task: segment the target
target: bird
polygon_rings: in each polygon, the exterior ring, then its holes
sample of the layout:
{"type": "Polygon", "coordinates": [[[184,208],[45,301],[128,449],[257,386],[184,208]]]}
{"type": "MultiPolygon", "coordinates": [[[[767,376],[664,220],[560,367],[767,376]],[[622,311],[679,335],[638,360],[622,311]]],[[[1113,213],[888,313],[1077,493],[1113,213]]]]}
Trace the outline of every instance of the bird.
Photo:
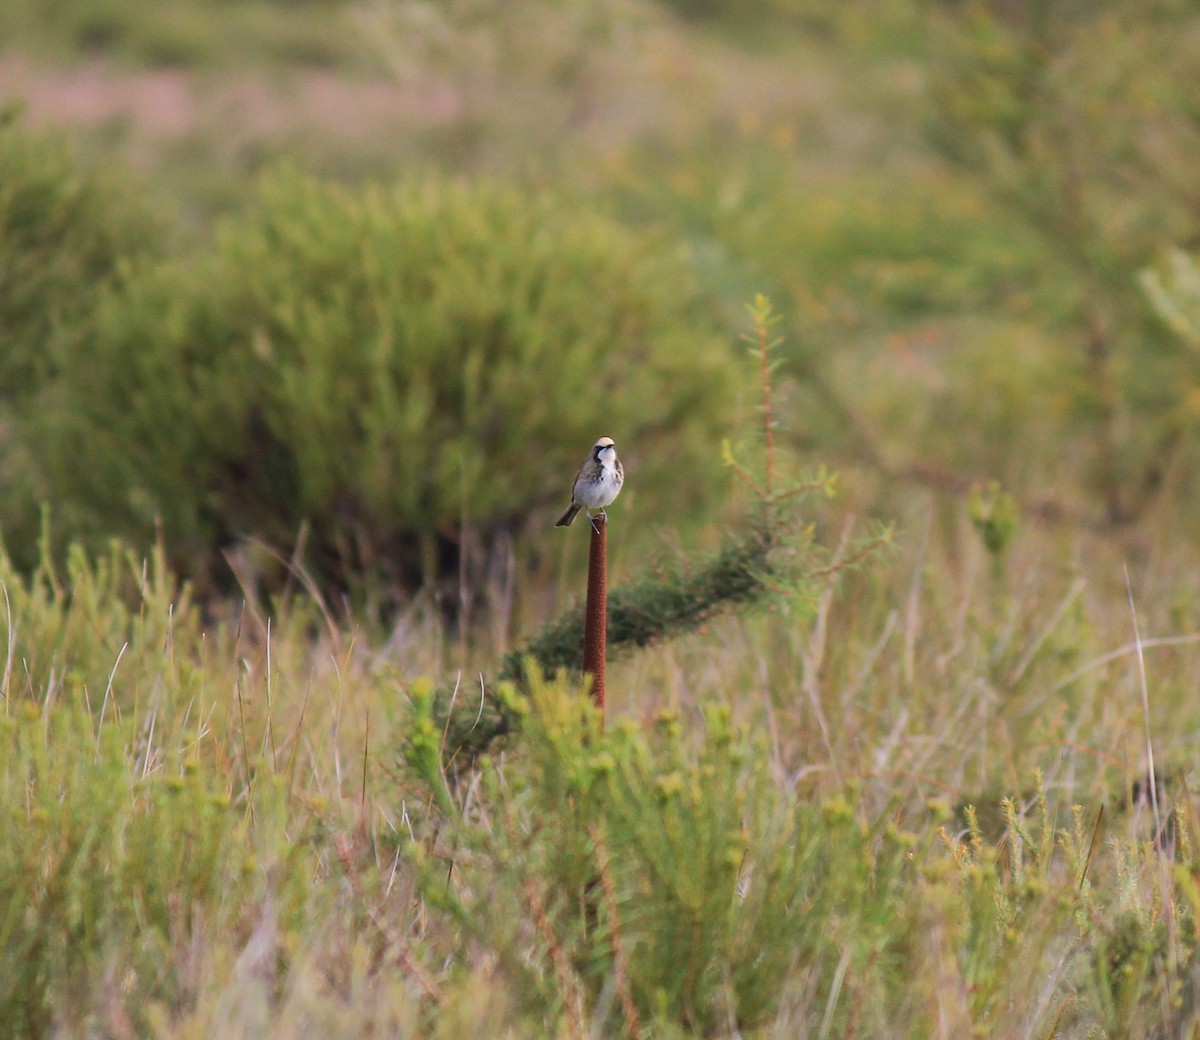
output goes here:
{"type": "Polygon", "coordinates": [[[603,512],[605,507],[613,502],[620,492],[624,479],[624,468],[617,455],[613,438],[605,436],[597,440],[589,455],[578,469],[573,486],[571,504],[557,521],[555,526],[570,526],[580,509],[585,510],[590,521],[594,510],[603,512]]]}

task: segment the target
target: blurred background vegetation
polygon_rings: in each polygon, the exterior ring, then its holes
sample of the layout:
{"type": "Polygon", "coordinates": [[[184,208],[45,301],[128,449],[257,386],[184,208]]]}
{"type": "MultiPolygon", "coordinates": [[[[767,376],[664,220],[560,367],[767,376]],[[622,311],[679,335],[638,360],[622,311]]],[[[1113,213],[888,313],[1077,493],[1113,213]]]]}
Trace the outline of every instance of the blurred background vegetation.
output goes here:
{"type": "Polygon", "coordinates": [[[702,531],[728,500],[716,447],[745,402],[732,347],[752,292],[767,291],[786,318],[783,392],[792,446],[841,470],[870,513],[924,485],[951,497],[996,479],[1035,517],[1118,530],[1150,513],[1188,518],[1195,508],[1196,349],[1178,276],[1200,239],[1199,140],[1193,91],[1200,49],[1194,15],[1185,3],[928,3],[917,0],[778,0],[752,8],[719,2],[301,3],[176,1],[149,9],[118,1],[7,4],[0,15],[3,191],[3,451],[8,488],[0,524],[13,559],[32,567],[48,502],[54,540],[163,537],[173,563],[207,593],[229,591],[233,564],[268,589],[280,581],[276,556],[301,562],[340,596],[366,581],[385,602],[435,587],[443,599],[510,566],[537,567],[527,535],[541,528],[576,457],[597,431],[613,433],[631,463],[630,528],[702,531]]]}

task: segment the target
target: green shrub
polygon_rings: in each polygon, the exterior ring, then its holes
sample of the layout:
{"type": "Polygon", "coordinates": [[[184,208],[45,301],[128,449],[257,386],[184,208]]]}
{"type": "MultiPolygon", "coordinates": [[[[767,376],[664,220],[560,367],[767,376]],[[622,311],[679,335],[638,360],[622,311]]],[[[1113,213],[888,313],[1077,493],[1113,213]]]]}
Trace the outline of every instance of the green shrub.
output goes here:
{"type": "Polygon", "coordinates": [[[680,517],[721,480],[715,447],[725,426],[739,370],[702,307],[686,267],[661,243],[628,233],[595,214],[494,184],[428,180],[391,188],[346,189],[286,172],[266,180],[257,209],[219,227],[211,255],[141,267],[106,297],[77,378],[68,381],[42,432],[56,497],[73,526],[146,538],[158,520],[174,557],[196,574],[243,533],[288,549],[306,526],[311,564],[322,578],[338,581],[365,573],[405,586],[436,574],[469,536],[477,546],[518,533],[526,522],[549,525],[581,457],[599,434],[613,435],[630,465],[630,496],[680,517]]]}
{"type": "Polygon", "coordinates": [[[66,370],[79,364],[78,338],[92,315],[99,294],[115,281],[121,263],[160,251],[164,229],[153,213],[111,175],[83,168],[61,139],[25,130],[12,111],[0,115],[0,482],[5,488],[5,503],[0,518],[10,552],[25,569],[37,564],[38,501],[50,493],[26,424],[43,409],[42,392],[66,370]]]}
{"type": "Polygon", "coordinates": [[[58,705],[45,717],[28,701],[19,714],[0,719],[0,801],[4,818],[0,833],[0,883],[7,896],[0,928],[0,1014],[15,1037],[49,1036],[51,1024],[77,1024],[107,963],[117,963],[126,974],[125,984],[148,996],[173,992],[169,951],[199,923],[198,909],[243,886],[246,857],[233,854],[246,837],[228,798],[198,774],[138,776],[126,757],[126,742],[137,740],[133,727],[112,719],[99,732],[87,712],[58,705]]]}
{"type": "MultiPolygon", "coordinates": [[[[111,700],[110,712],[146,704],[164,678],[163,647],[200,640],[201,618],[186,589],[178,588],[159,551],[145,559],[114,543],[106,553],[91,557],[78,546],[68,548],[63,565],[55,567],[47,552],[32,575],[21,575],[10,560],[0,553],[0,586],[4,629],[12,651],[3,692],[9,701],[53,699],[62,696],[89,704],[98,713],[106,700],[111,700]]],[[[171,679],[191,693],[202,669],[183,656],[172,661],[171,679]]]]}
{"type": "Polygon", "coordinates": [[[205,941],[243,941],[248,917],[266,904],[284,931],[305,913],[312,862],[295,869],[295,858],[310,859],[309,830],[289,809],[287,781],[259,731],[272,725],[239,702],[237,731],[222,721],[228,690],[249,670],[250,636],[234,651],[234,634],[217,627],[201,633],[198,613],[177,590],[158,555],[145,563],[116,548],[94,561],[75,548],[61,570],[45,561],[33,577],[22,578],[0,557],[0,610],[6,642],[0,685],[0,903],[0,1015],[6,1037],[94,1034],[97,1018],[125,1022],[136,1035],[147,1035],[145,1017],[159,1000],[168,1007],[186,1006],[202,976],[196,954],[205,941]],[[236,746],[240,769],[228,768],[236,746]]]}
{"type": "Polygon", "coordinates": [[[23,129],[13,111],[0,116],[0,405],[24,398],[64,367],[62,337],[93,305],[98,292],[113,281],[121,262],[162,248],[162,227],[134,193],[111,176],[81,168],[62,140],[23,129]]]}
{"type": "Polygon", "coordinates": [[[870,986],[883,984],[898,950],[884,930],[901,901],[900,887],[918,879],[910,860],[911,838],[882,823],[868,827],[852,804],[841,797],[810,805],[773,782],[764,766],[766,744],[732,722],[727,707],[706,712],[702,734],[689,734],[678,712],[663,712],[646,732],[630,721],[603,733],[585,697],[531,678],[529,700],[503,692],[525,718],[520,749],[503,760],[483,760],[469,810],[453,805],[440,770],[438,732],[428,692],[418,688],[405,756],[412,771],[430,786],[424,795],[448,810],[429,829],[455,850],[450,883],[444,865],[417,848],[413,854],[427,904],[454,924],[461,955],[476,944],[492,954],[526,1013],[551,1023],[592,1013],[597,999],[633,1033],[637,1020],[653,1022],[654,1035],[721,1035],[734,1024],[743,1029],[769,1023],[789,994],[804,991],[814,1003],[833,1002],[847,965],[870,986]],[[601,992],[617,994],[610,1006],[601,992]]]}
{"type": "Polygon", "coordinates": [[[404,804],[432,807],[411,817],[415,828],[409,857],[427,913],[430,953],[458,966],[485,954],[521,1017],[553,1035],[653,1036],[925,1036],[949,1022],[954,1036],[1168,1036],[1194,1017],[1194,911],[1200,900],[1187,803],[1176,803],[1175,866],[1149,843],[1137,846],[1119,822],[1108,841],[1099,833],[1103,809],[1050,803],[1041,775],[1028,802],[1000,801],[1001,833],[985,838],[973,805],[959,830],[945,801],[872,796],[854,780],[825,784],[822,797],[775,773],[768,738],[734,725],[728,706],[712,705],[702,715],[665,711],[644,728],[627,719],[605,732],[584,693],[531,680],[529,697],[500,692],[523,721],[520,742],[456,779],[443,774],[433,688],[416,684],[403,754],[408,768],[404,804]]]}

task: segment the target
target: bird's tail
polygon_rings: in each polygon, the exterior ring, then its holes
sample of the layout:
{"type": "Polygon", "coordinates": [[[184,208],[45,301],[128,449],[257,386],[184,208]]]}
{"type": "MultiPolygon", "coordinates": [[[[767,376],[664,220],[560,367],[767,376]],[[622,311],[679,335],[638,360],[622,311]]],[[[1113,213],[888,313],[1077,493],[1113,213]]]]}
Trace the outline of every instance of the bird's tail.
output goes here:
{"type": "Polygon", "coordinates": [[[560,527],[570,526],[580,509],[579,505],[572,503],[571,505],[556,522],[555,526],[560,527]]]}

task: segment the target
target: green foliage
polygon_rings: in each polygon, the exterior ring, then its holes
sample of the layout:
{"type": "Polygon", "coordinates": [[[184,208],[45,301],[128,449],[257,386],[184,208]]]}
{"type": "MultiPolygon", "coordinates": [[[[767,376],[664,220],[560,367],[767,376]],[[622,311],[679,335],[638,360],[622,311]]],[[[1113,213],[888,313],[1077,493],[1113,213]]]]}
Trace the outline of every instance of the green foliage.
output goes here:
{"type": "Polygon", "coordinates": [[[61,567],[54,563],[44,538],[41,563],[31,575],[23,575],[6,556],[0,556],[1,609],[8,653],[3,680],[6,700],[36,702],[62,696],[73,702],[82,701],[99,712],[107,701],[110,713],[145,704],[164,677],[164,662],[171,678],[187,688],[195,679],[194,667],[186,655],[162,657],[178,641],[188,646],[200,638],[200,619],[185,589],[179,589],[160,552],[145,561],[129,550],[113,543],[106,554],[92,558],[77,545],[70,548],[61,567]]]}
{"type": "MultiPolygon", "coordinates": [[[[649,732],[624,724],[602,733],[585,698],[533,677],[520,753],[506,760],[482,762],[477,799],[469,809],[452,808],[414,853],[424,897],[460,927],[461,942],[482,944],[500,964],[526,1011],[547,1023],[578,1018],[603,990],[615,989],[626,1029],[639,1020],[706,1034],[735,1024],[744,1029],[769,1020],[798,976],[833,1008],[846,963],[872,977],[895,953],[882,929],[907,873],[911,839],[892,829],[870,829],[845,799],[809,806],[772,783],[761,766],[765,748],[718,707],[706,714],[703,731],[694,742],[674,713],[663,713],[649,732]],[[453,860],[449,874],[432,852],[444,847],[453,860]]],[[[438,804],[447,805],[447,784],[426,754],[413,752],[438,804]]]]}
{"type": "Polygon", "coordinates": [[[82,168],[62,139],[24,129],[14,109],[0,117],[0,405],[22,402],[72,361],[64,352],[63,340],[78,332],[75,326],[87,315],[101,291],[116,280],[119,265],[162,250],[162,227],[142,203],[118,178],[82,168]]]}
{"type": "Polygon", "coordinates": [[[0,1013],[13,1037],[34,1038],[49,1035],[52,1026],[78,1028],[92,1003],[92,988],[113,960],[124,967],[126,984],[151,1000],[175,995],[168,949],[186,940],[200,922],[194,910],[244,890],[254,868],[245,851],[244,818],[230,806],[227,794],[211,786],[211,779],[176,762],[169,773],[130,770],[125,748],[138,738],[133,726],[111,718],[101,731],[82,706],[62,705],[44,715],[30,702],[0,722],[0,802],[5,820],[0,830],[0,882],[6,894],[5,918],[0,923],[0,1013]]]}
{"type": "Polygon", "coordinates": [[[734,0],[659,0],[662,5],[676,12],[683,18],[700,22],[717,21],[724,26],[741,27],[751,38],[766,37],[780,26],[801,27],[821,37],[836,37],[862,33],[864,24],[899,11],[907,15],[909,4],[904,0],[852,0],[836,5],[825,4],[818,0],[761,0],[752,10],[734,0]]]}
{"type": "Polygon", "coordinates": [[[972,523],[978,532],[988,552],[995,558],[1000,558],[1016,533],[1018,517],[1016,503],[1010,494],[1003,489],[998,482],[993,481],[986,484],[974,485],[968,494],[968,512],[972,523]]]}
{"type": "MultiPolygon", "coordinates": [[[[177,954],[202,934],[227,934],[238,927],[242,901],[264,887],[255,851],[277,840],[280,786],[263,783],[254,796],[255,813],[236,803],[241,784],[214,765],[227,757],[212,745],[213,706],[205,703],[205,651],[197,614],[175,587],[159,555],[145,563],[117,547],[96,561],[74,548],[61,570],[48,560],[28,579],[0,560],[6,654],[0,690],[0,885],[8,896],[0,923],[0,1015],[14,1037],[30,1038],[81,1030],[116,973],[139,1025],[152,1002],[182,1000],[192,981],[177,954]]],[[[289,879],[275,889],[290,911],[296,890],[289,879]]]]}
{"type": "Polygon", "coordinates": [[[605,431],[629,446],[631,485],[646,504],[682,513],[704,499],[721,478],[709,461],[733,397],[738,375],[703,314],[685,267],[658,243],[558,201],[487,183],[454,183],[434,178],[390,188],[345,189],[289,173],[266,180],[258,207],[220,228],[212,255],[142,267],[108,295],[87,345],[88,367],[64,385],[59,409],[42,433],[56,497],[95,528],[145,538],[159,518],[172,560],[193,573],[212,566],[240,532],[289,548],[305,529],[313,570],[328,582],[366,574],[400,586],[433,577],[447,565],[437,554],[513,532],[558,498],[583,446],[605,431]]]}
{"type": "MultiPolygon", "coordinates": [[[[793,417],[777,443],[847,470],[863,464],[891,475],[917,473],[993,474],[1015,487],[1027,486],[1065,455],[1035,450],[1062,434],[1064,389],[1059,355],[1052,355],[1042,308],[1060,308],[1056,287],[1045,275],[1041,240],[980,190],[970,176],[927,161],[915,168],[886,155],[825,157],[841,138],[809,138],[802,117],[791,113],[738,136],[736,148],[717,149],[711,140],[661,156],[638,151],[631,169],[661,168],[662,177],[620,183],[635,210],[671,220],[696,250],[707,289],[725,304],[731,325],[744,323],[743,301],[764,288],[786,318],[779,350],[778,415],[793,417]],[[1014,442],[1030,448],[1014,453],[1014,442]]],[[[897,111],[878,116],[902,126],[913,117],[914,100],[893,99],[897,111]]]]}
{"type": "MultiPolygon", "coordinates": [[[[26,579],[3,569],[9,649],[0,705],[0,884],[13,895],[0,918],[0,1013],[18,1037],[124,1029],[181,1038],[198,1035],[311,1035],[295,1023],[318,1023],[352,1037],[456,1035],[466,1026],[512,1036],[932,1035],[1162,1035],[1192,1015],[1197,875],[1194,807],[1183,783],[1171,780],[1169,848],[1152,843],[1146,823],[1119,809],[1098,813],[1092,746],[1120,746],[1123,675],[1088,686],[1061,632],[1063,607],[1022,602],[1024,626],[991,615],[1008,570],[913,634],[912,684],[875,634],[879,615],[853,588],[883,573],[848,578],[819,680],[829,687],[825,738],[805,734],[812,680],[787,664],[789,648],[808,648],[823,622],[789,613],[764,630],[742,623],[659,654],[684,664],[699,707],[666,708],[645,660],[627,712],[604,731],[584,691],[530,673],[522,690],[501,682],[496,698],[521,724],[521,738],[450,773],[443,761],[449,738],[432,683],[414,682],[406,705],[396,692],[396,653],[288,623],[263,631],[249,617],[204,627],[154,558],[145,567],[118,549],[99,561],[73,551],[68,566],[26,579]],[[977,738],[991,743],[981,772],[1021,774],[1042,758],[1056,771],[1020,801],[1001,799],[996,833],[978,823],[997,801],[965,810],[965,829],[951,831],[949,803],[921,796],[925,784],[957,796],[977,738]],[[986,718],[974,691],[990,680],[1004,692],[1004,714],[986,718]],[[1007,656],[1036,681],[990,679],[988,665],[1007,656]],[[1056,740],[1050,721],[1019,729],[1030,714],[1064,715],[1075,732],[1056,740]],[[778,705],[759,708],[767,684],[778,705]]],[[[1194,661],[1183,644],[1150,662],[1165,723],[1187,726],[1194,661]]],[[[914,612],[940,609],[937,589],[916,591],[914,612]]],[[[1022,550],[1023,531],[1001,558],[1009,568],[1022,550]]],[[[610,697],[631,673],[610,672],[610,697]]]]}
{"type": "Polygon", "coordinates": [[[939,61],[930,74],[931,139],[1023,228],[1039,236],[1038,261],[1046,317],[1058,317],[1055,379],[1062,387],[1059,435],[1085,430],[1092,449],[1087,481],[1109,520],[1124,521],[1143,510],[1164,469],[1179,463],[1191,422],[1183,403],[1194,377],[1194,363],[1155,328],[1137,284],[1138,275],[1166,245],[1193,240],[1198,231],[1195,181],[1184,173],[1200,159],[1200,145],[1190,93],[1179,88],[1200,70],[1193,11],[1169,0],[1149,5],[1125,0],[1082,6],[1072,0],[1059,0],[1008,12],[979,5],[930,10],[931,39],[939,61]]]}
{"type": "Polygon", "coordinates": [[[785,369],[796,382],[780,394],[804,420],[798,439],[844,469],[846,456],[890,475],[962,491],[979,479],[1000,478],[1019,502],[1052,499],[1098,523],[1127,522],[1163,499],[1193,502],[1197,475],[1188,446],[1195,434],[1195,358],[1155,319],[1137,284],[1138,273],[1171,246],[1190,248],[1197,235],[1194,169],[1200,149],[1190,94],[1178,86],[1195,78],[1198,59],[1193,9],[1177,2],[906,3],[838,5],[837,61],[855,73],[825,75],[811,34],[786,33],[779,18],[763,19],[782,53],[778,76],[794,93],[736,94],[741,106],[692,134],[638,148],[617,186],[638,210],[670,217],[703,257],[713,288],[734,309],[749,287],[765,287],[790,313],[785,369]],[[662,176],[638,178],[647,165],[662,176]],[[816,101],[814,80],[829,91],[816,101]]]}
{"type": "MultiPolygon", "coordinates": [[[[691,565],[653,573],[615,587],[608,594],[607,646],[610,659],[693,631],[721,612],[758,605],[778,596],[784,586],[804,586],[805,569],[818,554],[806,537],[784,539],[781,533],[751,528],[728,540],[719,553],[691,565]]],[[[439,753],[457,761],[484,752],[492,741],[513,731],[519,721],[513,700],[502,694],[505,684],[523,684],[531,667],[541,679],[559,672],[579,672],[586,605],[578,600],[557,618],[543,626],[527,643],[505,655],[499,667],[497,693],[488,697],[486,687],[479,700],[458,691],[441,689],[431,702],[436,722],[427,737],[438,734],[439,753]]],[[[421,696],[434,696],[431,689],[421,696]]]]}
{"type": "Polygon", "coordinates": [[[0,911],[0,1015],[10,1036],[29,1039],[103,1031],[141,1035],[186,1015],[198,993],[221,988],[229,970],[246,972],[260,983],[282,966],[288,939],[320,901],[314,878],[326,831],[314,823],[312,806],[296,804],[288,787],[300,771],[296,752],[276,756],[271,703],[288,661],[266,649],[265,698],[258,679],[262,649],[248,631],[218,624],[202,630],[198,613],[174,584],[159,554],[144,562],[116,547],[97,560],[73,548],[60,569],[46,558],[34,575],[22,576],[0,557],[0,651],[0,883],[7,897],[0,911]],[[215,943],[255,947],[234,967],[200,952],[215,943]]]}
{"type": "MultiPolygon", "coordinates": [[[[782,554],[772,555],[773,535],[767,531],[750,529],[732,538],[710,559],[700,561],[676,573],[656,573],[613,588],[608,597],[608,645],[616,655],[691,631],[720,611],[758,602],[770,595],[774,581],[784,581],[782,554]]],[[[543,627],[526,647],[507,656],[503,675],[517,679],[523,670],[520,662],[528,655],[548,673],[577,667],[584,623],[584,604],[580,601],[554,622],[543,627]]]]}
{"type": "Polygon", "coordinates": [[[78,344],[104,290],[116,281],[123,264],[161,253],[164,243],[163,224],[118,176],[82,167],[62,139],[24,129],[14,109],[0,115],[0,478],[6,489],[0,522],[9,550],[26,569],[37,564],[38,503],[49,491],[33,431],[42,420],[50,387],[79,365],[78,344]]]}
{"type": "MultiPolygon", "coordinates": [[[[822,474],[816,481],[780,487],[775,448],[772,403],[772,364],[768,359],[767,329],[778,321],[761,293],[749,310],[757,328],[751,337],[758,372],[763,442],[756,455],[763,458],[761,482],[724,447],[726,461],[753,492],[755,519],[727,535],[720,551],[689,566],[657,571],[617,587],[607,598],[606,646],[614,656],[695,631],[720,612],[773,602],[785,607],[799,603],[808,605],[816,598],[814,576],[828,577],[861,562],[890,539],[886,529],[850,546],[841,546],[831,564],[826,551],[814,543],[812,521],[799,516],[801,504],[817,490],[832,494],[833,479],[822,474]]],[[[586,606],[580,600],[554,621],[546,625],[524,646],[506,654],[500,668],[500,681],[521,682],[530,667],[540,676],[579,670],[586,606]]],[[[457,686],[452,694],[443,694],[437,702],[443,748],[453,761],[463,754],[473,755],[513,728],[514,720],[503,697],[488,702],[485,688],[477,711],[457,699],[457,686]]]]}
{"type": "Polygon", "coordinates": [[[530,677],[527,699],[506,687],[504,696],[523,719],[521,744],[503,757],[481,759],[471,777],[447,778],[439,766],[438,731],[427,694],[414,699],[408,795],[436,807],[420,818],[409,856],[444,956],[459,962],[481,949],[497,966],[522,1018],[570,1035],[737,1035],[772,1024],[789,1034],[923,1036],[935,1021],[962,1035],[1005,1035],[1017,1026],[1036,1035],[1147,1035],[1185,1019],[1192,999],[1185,982],[1193,953],[1189,900],[1197,891],[1189,867],[1169,887],[1152,854],[1118,842],[1102,849],[1090,817],[1077,807],[1060,828],[1041,775],[1029,805],[1001,800],[1002,834],[986,839],[970,806],[965,831],[954,836],[940,825],[948,811],[937,801],[919,809],[896,802],[870,807],[855,783],[811,799],[774,777],[766,738],[732,723],[729,709],[711,705],[693,727],[678,711],[662,711],[646,729],[626,720],[605,732],[582,693],[530,677]]]}

